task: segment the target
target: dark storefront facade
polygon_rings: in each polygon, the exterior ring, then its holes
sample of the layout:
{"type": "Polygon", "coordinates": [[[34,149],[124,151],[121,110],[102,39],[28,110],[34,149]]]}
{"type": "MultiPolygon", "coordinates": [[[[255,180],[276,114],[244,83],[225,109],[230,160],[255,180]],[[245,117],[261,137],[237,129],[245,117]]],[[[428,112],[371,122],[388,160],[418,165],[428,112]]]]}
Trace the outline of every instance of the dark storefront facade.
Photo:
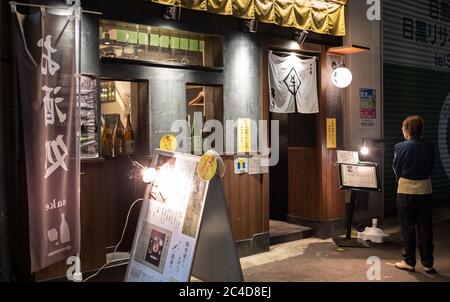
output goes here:
{"type": "Polygon", "coordinates": [[[384,33],[383,46],[384,110],[385,166],[384,177],[385,181],[384,194],[386,211],[395,211],[396,203],[396,183],[394,174],[391,168],[392,164],[394,145],[403,140],[400,129],[403,119],[410,115],[421,115],[425,121],[425,128],[424,139],[432,142],[435,146],[435,164],[432,179],[434,199],[439,202],[448,202],[450,197],[449,140],[448,130],[449,108],[449,56],[450,44],[447,34],[450,28],[449,18],[444,1],[427,1],[423,0],[416,3],[415,11],[407,11],[410,6],[410,1],[385,1],[383,9],[383,23],[384,33]],[[420,30],[423,26],[431,30],[425,33],[420,30]]]}
{"type": "MultiPolygon", "coordinates": [[[[146,1],[105,1],[82,1],[83,9],[103,14],[82,14],[81,72],[97,76],[102,81],[128,82],[132,88],[131,97],[137,100],[132,121],[137,133],[135,159],[148,165],[153,149],[158,148],[162,135],[169,132],[173,121],[186,118],[188,88],[207,87],[220,99],[212,117],[225,121],[246,118],[254,120],[280,120],[280,162],[266,174],[234,174],[234,154],[223,154],[227,174],[222,180],[227,199],[231,224],[240,256],[245,256],[268,250],[270,244],[269,221],[275,219],[311,227],[317,236],[328,237],[339,229],[344,216],[344,192],[339,190],[335,149],[344,148],[343,133],[344,121],[342,108],[344,92],[331,83],[332,62],[341,58],[327,53],[327,48],[342,45],[342,37],[310,32],[301,51],[293,38],[295,29],[260,22],[256,33],[242,31],[242,19],[181,8],[181,20],[167,20],[163,18],[165,6],[146,1]],[[105,23],[118,21],[215,37],[221,41],[220,50],[209,66],[178,66],[101,56],[102,30],[105,23]],[[295,53],[318,58],[318,90],[320,113],[311,115],[269,113],[269,96],[267,68],[267,58],[270,50],[295,53]],[[326,148],[326,118],[336,118],[336,148],[326,148]]],[[[1,64],[2,80],[1,141],[7,147],[2,149],[0,184],[0,221],[2,236],[2,266],[10,269],[7,274],[18,280],[26,279],[43,280],[64,276],[67,268],[66,262],[57,263],[29,277],[28,222],[22,132],[14,54],[11,43],[2,43],[1,64]]],[[[127,159],[101,157],[81,162],[81,267],[83,272],[95,270],[105,263],[107,254],[119,240],[128,208],[134,199],[143,195],[144,185],[129,177],[132,167],[127,159]]],[[[138,210],[134,209],[123,244],[119,251],[128,251],[131,247],[138,210]]],[[[2,34],[11,40],[12,28],[8,6],[5,2],[2,6],[2,34]]],[[[60,5],[60,1],[31,1],[35,4],[60,5]]]]}

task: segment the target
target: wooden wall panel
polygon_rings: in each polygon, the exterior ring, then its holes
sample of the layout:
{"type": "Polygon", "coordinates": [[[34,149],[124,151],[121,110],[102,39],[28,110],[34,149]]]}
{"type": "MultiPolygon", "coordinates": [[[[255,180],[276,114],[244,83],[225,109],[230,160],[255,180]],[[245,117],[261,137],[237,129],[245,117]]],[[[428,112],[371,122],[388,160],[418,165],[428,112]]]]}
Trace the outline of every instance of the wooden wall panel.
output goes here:
{"type": "Polygon", "coordinates": [[[327,55],[323,46],[321,57],[320,79],[321,77],[320,90],[320,105],[319,132],[321,144],[320,161],[321,184],[320,209],[319,214],[320,220],[325,221],[331,220],[337,218],[341,218],[345,216],[345,192],[339,189],[338,172],[338,168],[335,164],[336,160],[336,148],[328,149],[326,145],[326,118],[336,118],[336,130],[337,136],[336,141],[338,149],[343,147],[344,124],[343,113],[344,94],[342,89],[335,87],[329,79],[333,70],[331,65],[333,60],[339,62],[339,57],[327,55]]]}
{"type": "Polygon", "coordinates": [[[289,181],[289,192],[288,215],[298,217],[313,219],[319,219],[319,213],[319,156],[317,148],[294,148],[290,147],[288,152],[289,168],[288,167],[289,181]]]}
{"type": "Polygon", "coordinates": [[[232,156],[224,156],[226,171],[224,178],[222,180],[227,201],[233,233],[236,241],[250,239],[256,234],[267,232],[264,225],[269,223],[265,221],[266,218],[263,200],[263,175],[234,174],[234,160],[232,156]]]}

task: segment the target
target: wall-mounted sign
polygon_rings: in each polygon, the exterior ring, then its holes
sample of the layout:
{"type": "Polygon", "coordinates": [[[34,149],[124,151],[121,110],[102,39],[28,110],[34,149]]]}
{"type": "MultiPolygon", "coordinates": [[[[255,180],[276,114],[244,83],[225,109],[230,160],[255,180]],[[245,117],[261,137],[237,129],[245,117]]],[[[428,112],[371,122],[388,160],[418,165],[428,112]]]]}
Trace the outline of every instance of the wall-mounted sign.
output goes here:
{"type": "Polygon", "coordinates": [[[164,282],[177,281],[189,281],[196,247],[198,234],[208,188],[210,182],[201,180],[196,171],[199,158],[191,155],[158,151],[155,155],[152,165],[157,172],[154,182],[147,187],[143,208],[141,212],[134,241],[129,264],[126,275],[126,281],[135,282],[141,282],[160,281],[164,282]]]}
{"type": "Polygon", "coordinates": [[[95,75],[89,74],[82,74],[81,78],[80,101],[81,136],[80,141],[80,158],[93,158],[98,157],[99,153],[98,148],[98,124],[97,120],[98,118],[97,114],[98,84],[98,80],[95,75]]]}
{"type": "Polygon", "coordinates": [[[337,137],[336,130],[336,118],[327,118],[326,121],[326,147],[332,149],[332,148],[336,148],[336,135],[337,137]]]}
{"type": "Polygon", "coordinates": [[[376,93],[375,89],[361,88],[359,92],[360,98],[360,128],[374,128],[376,121],[376,93]]]}
{"type": "Polygon", "coordinates": [[[251,157],[250,156],[248,163],[249,169],[248,173],[251,174],[265,174],[269,173],[269,160],[267,156],[256,155],[251,157]]]}
{"type": "Polygon", "coordinates": [[[237,152],[239,153],[243,153],[250,152],[251,150],[251,119],[249,118],[241,118],[237,120],[238,127],[237,125],[237,152]]]}
{"type": "Polygon", "coordinates": [[[248,162],[249,161],[248,158],[244,157],[239,157],[234,159],[234,172],[235,174],[239,174],[248,173],[249,169],[248,162]]]}
{"type": "Polygon", "coordinates": [[[383,22],[384,26],[383,39],[383,57],[385,63],[397,64],[409,66],[414,66],[443,71],[450,71],[450,53],[449,49],[450,45],[450,20],[449,3],[445,0],[415,0],[412,8],[412,2],[409,0],[397,0],[393,1],[383,1],[383,22]]]}

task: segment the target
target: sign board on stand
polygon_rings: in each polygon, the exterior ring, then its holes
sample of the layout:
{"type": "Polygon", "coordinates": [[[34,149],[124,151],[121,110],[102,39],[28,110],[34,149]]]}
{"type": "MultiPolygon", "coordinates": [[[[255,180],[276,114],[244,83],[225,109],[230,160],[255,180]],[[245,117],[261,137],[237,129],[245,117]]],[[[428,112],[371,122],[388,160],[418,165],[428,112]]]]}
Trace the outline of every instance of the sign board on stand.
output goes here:
{"type": "Polygon", "coordinates": [[[339,164],[340,187],[341,189],[364,190],[371,190],[380,191],[378,185],[377,174],[376,172],[377,166],[372,164],[339,164]]]}
{"type": "Polygon", "coordinates": [[[357,195],[356,194],[357,191],[381,191],[380,184],[377,173],[377,163],[360,162],[356,164],[339,163],[339,179],[340,183],[339,185],[340,189],[348,190],[351,196],[346,201],[346,236],[342,238],[342,237],[333,238],[333,240],[338,247],[370,247],[367,243],[360,239],[355,238],[351,238],[351,231],[357,195]]]}
{"type": "Polygon", "coordinates": [[[153,159],[152,166],[157,172],[153,183],[148,185],[141,209],[125,279],[131,282],[184,282],[189,281],[192,274],[204,281],[243,281],[242,271],[231,231],[225,199],[219,178],[217,174],[209,181],[204,181],[197,175],[197,165],[200,157],[187,154],[157,150],[153,159]]]}

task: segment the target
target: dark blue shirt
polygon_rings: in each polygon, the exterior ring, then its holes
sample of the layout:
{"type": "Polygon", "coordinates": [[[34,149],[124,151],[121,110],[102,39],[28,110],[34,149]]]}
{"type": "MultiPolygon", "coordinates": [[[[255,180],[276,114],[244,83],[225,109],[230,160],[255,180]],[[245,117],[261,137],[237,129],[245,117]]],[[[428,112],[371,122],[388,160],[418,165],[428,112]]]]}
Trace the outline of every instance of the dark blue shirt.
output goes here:
{"type": "Polygon", "coordinates": [[[434,163],[434,146],[432,143],[426,142],[418,138],[412,138],[396,145],[395,144],[393,166],[397,181],[398,181],[400,177],[412,180],[422,180],[430,178],[434,163]]]}

